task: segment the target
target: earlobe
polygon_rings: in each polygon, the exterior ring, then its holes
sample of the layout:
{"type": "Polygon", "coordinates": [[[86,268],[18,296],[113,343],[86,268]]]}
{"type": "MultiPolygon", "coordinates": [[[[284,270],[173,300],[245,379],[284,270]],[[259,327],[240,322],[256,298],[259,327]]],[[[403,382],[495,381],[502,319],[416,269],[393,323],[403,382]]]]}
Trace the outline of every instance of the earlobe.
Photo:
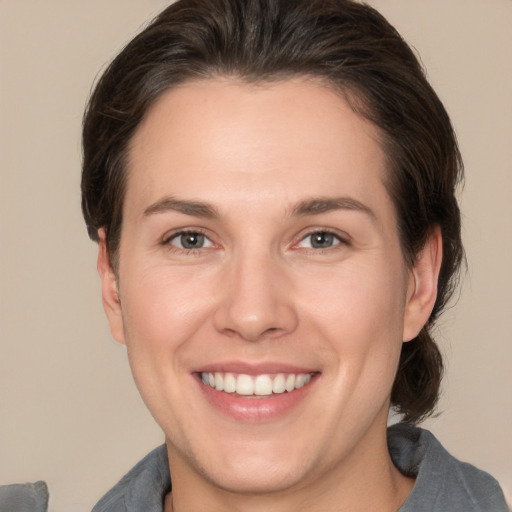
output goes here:
{"type": "Polygon", "coordinates": [[[403,341],[409,341],[415,338],[423,327],[427,322],[434,306],[437,296],[437,285],[442,259],[442,235],[439,226],[435,226],[432,230],[423,248],[416,258],[414,265],[410,270],[408,290],[404,318],[403,341]]]}
{"type": "Polygon", "coordinates": [[[121,344],[125,344],[124,329],[123,325],[121,304],[118,293],[118,285],[115,273],[111,266],[106,239],[106,234],[104,228],[98,230],[99,241],[98,248],[97,269],[101,280],[102,298],[103,305],[110,327],[111,333],[114,339],[121,344]]]}

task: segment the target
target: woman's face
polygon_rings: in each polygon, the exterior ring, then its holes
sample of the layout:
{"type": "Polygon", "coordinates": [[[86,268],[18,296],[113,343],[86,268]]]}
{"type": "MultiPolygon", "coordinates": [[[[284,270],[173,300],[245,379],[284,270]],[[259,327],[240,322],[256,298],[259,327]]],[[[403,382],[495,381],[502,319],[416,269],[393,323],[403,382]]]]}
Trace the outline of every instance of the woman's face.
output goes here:
{"type": "Polygon", "coordinates": [[[385,161],[374,126],[354,113],[339,95],[313,81],[293,80],[256,86],[227,79],[192,82],[167,92],[152,108],[133,138],[129,154],[127,190],[124,204],[118,282],[106,263],[104,243],[100,247],[99,268],[102,275],[104,299],[114,338],[126,344],[132,371],[143,399],[166,434],[172,475],[186,474],[224,489],[245,492],[267,492],[297,487],[358,466],[384,452],[389,399],[403,341],[415,336],[429,315],[418,314],[416,269],[407,269],[401,252],[394,209],[384,185],[385,161]]]}

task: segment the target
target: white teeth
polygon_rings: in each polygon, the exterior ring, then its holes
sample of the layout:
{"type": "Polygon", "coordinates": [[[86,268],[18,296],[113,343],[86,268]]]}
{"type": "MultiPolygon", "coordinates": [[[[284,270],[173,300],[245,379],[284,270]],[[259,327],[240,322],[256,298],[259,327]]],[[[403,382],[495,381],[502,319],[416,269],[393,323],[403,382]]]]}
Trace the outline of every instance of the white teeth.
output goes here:
{"type": "Polygon", "coordinates": [[[248,375],[243,374],[239,374],[236,381],[236,392],[240,395],[254,395],[254,380],[248,375]]]}
{"type": "Polygon", "coordinates": [[[222,374],[220,373],[215,373],[214,375],[215,389],[219,391],[223,391],[224,387],[224,379],[222,374]]]}
{"type": "Polygon", "coordinates": [[[219,391],[223,391],[229,393],[236,393],[240,395],[249,396],[253,395],[260,396],[267,396],[273,394],[279,394],[301,388],[310,382],[312,375],[303,373],[297,374],[278,374],[274,376],[263,374],[254,377],[246,374],[239,374],[216,372],[212,373],[202,372],[200,375],[203,384],[213,388],[219,391]]]}
{"type": "Polygon", "coordinates": [[[299,374],[296,379],[295,388],[297,389],[301,387],[302,387],[309,382],[310,378],[310,376],[305,374],[299,374]]]}
{"type": "Polygon", "coordinates": [[[279,374],[273,379],[272,388],[272,392],[278,394],[279,394],[283,393],[286,389],[286,380],[284,375],[283,374],[279,374]]]}
{"type": "Polygon", "coordinates": [[[296,378],[294,374],[289,374],[287,377],[285,385],[286,391],[289,392],[293,391],[295,388],[295,382],[296,378]]]}
{"type": "Polygon", "coordinates": [[[254,395],[272,395],[272,379],[267,375],[260,375],[255,378],[254,384],[254,395]]]}
{"type": "Polygon", "coordinates": [[[224,391],[228,392],[229,393],[234,393],[236,390],[236,380],[235,376],[231,373],[226,373],[224,376],[224,391]]]}

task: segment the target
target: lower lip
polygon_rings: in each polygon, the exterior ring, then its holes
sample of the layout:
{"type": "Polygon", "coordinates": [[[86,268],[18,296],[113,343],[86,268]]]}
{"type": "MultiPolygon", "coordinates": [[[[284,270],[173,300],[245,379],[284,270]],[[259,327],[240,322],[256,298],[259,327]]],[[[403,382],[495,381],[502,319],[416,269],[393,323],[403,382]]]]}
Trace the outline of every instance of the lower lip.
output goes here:
{"type": "Polygon", "coordinates": [[[211,405],[221,413],[238,421],[250,423],[261,423],[280,418],[288,413],[302,402],[316,381],[318,377],[315,375],[308,384],[291,392],[286,392],[279,394],[275,394],[264,396],[242,396],[218,391],[213,388],[202,383],[199,377],[196,379],[199,384],[201,390],[211,405]]]}

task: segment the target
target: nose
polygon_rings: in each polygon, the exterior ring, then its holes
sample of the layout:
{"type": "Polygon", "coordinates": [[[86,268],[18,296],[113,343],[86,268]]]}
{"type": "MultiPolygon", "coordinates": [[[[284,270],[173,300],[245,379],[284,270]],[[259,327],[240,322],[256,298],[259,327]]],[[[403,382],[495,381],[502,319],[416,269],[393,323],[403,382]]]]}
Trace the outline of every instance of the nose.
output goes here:
{"type": "Polygon", "coordinates": [[[244,340],[253,342],[269,338],[276,338],[292,332],[296,329],[298,322],[297,312],[294,306],[292,286],[283,269],[271,256],[247,257],[240,255],[236,262],[231,262],[221,285],[220,300],[214,316],[214,323],[217,330],[226,334],[237,336],[244,340]]]}

